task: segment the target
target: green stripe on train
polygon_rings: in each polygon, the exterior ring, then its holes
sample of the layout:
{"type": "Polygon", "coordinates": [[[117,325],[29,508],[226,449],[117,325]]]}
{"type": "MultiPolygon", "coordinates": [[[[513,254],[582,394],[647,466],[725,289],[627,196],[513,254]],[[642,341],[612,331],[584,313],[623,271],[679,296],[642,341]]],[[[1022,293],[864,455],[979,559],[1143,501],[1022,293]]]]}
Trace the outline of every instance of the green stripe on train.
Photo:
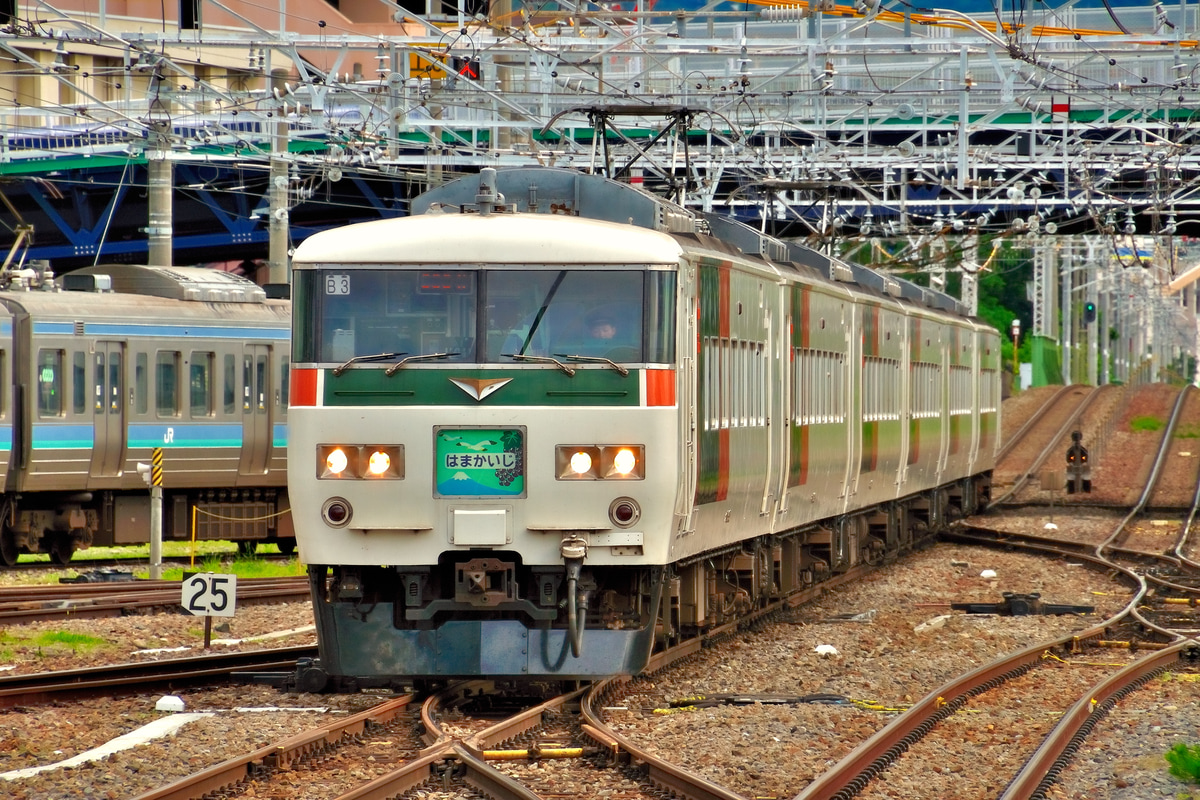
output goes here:
{"type": "Polygon", "coordinates": [[[557,369],[486,369],[436,370],[407,367],[388,377],[383,369],[349,370],[336,378],[330,369],[325,372],[323,404],[329,406],[636,406],[640,403],[638,370],[630,370],[626,377],[611,369],[577,370],[572,377],[557,369]],[[505,381],[509,382],[495,389],[472,382],[505,381]],[[478,401],[472,394],[474,385],[481,392],[491,391],[478,401]],[[454,383],[453,378],[466,383],[467,389],[454,383]]]}

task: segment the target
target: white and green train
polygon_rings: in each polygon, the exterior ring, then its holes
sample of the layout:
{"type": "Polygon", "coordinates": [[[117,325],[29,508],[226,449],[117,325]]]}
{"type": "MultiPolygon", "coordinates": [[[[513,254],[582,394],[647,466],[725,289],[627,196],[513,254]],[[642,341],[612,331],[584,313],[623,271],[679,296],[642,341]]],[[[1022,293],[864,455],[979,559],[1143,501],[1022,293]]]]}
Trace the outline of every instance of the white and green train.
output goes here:
{"type": "Polygon", "coordinates": [[[442,677],[573,678],[639,672],[657,647],[698,634],[774,599],[866,562],[892,557],[957,514],[972,513],[986,500],[999,437],[1001,359],[998,333],[945,296],[770,238],[728,218],[696,214],[625,184],[561,169],[520,168],[465,177],[416,198],[411,216],[318,233],[295,251],[289,482],[297,539],[312,580],[321,658],[298,668],[296,682],[305,689],[393,686],[442,677]]]}

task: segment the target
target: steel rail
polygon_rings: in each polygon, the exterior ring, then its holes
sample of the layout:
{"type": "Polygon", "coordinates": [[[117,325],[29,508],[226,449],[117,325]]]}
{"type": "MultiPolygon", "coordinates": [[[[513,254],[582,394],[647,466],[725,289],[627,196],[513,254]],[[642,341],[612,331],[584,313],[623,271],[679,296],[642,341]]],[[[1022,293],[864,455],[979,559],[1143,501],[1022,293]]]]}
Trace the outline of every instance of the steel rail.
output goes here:
{"type": "Polygon", "coordinates": [[[590,689],[581,707],[581,712],[585,720],[584,733],[599,745],[615,755],[622,752],[628,755],[634,764],[640,765],[645,769],[647,779],[654,785],[672,796],[692,800],[746,800],[742,796],[665,761],[613,731],[604,721],[597,709],[603,704],[603,698],[618,686],[634,680],[627,675],[603,680],[590,689]]]}
{"type": "Polygon", "coordinates": [[[987,510],[991,510],[997,507],[1008,498],[1014,496],[1045,461],[1053,450],[1057,449],[1062,438],[1067,435],[1078,419],[1095,401],[1100,395],[1101,391],[1110,387],[1094,387],[1071,413],[1058,430],[1048,441],[1048,443],[1035,458],[1032,463],[1015,481],[1008,491],[996,498],[988,505],[987,510]]]}
{"type": "Polygon", "coordinates": [[[1126,666],[1097,684],[1065,713],[1059,722],[1001,795],[999,800],[1025,800],[1045,797],[1049,786],[1055,783],[1082,743],[1095,727],[1120,699],[1157,675],[1169,670],[1184,660],[1193,662],[1200,658],[1200,644],[1193,640],[1184,640],[1166,649],[1153,653],[1126,666]]]}
{"type": "Polygon", "coordinates": [[[317,727],[309,731],[228,760],[163,787],[138,795],[134,800],[189,800],[226,791],[253,777],[264,769],[283,769],[325,748],[331,743],[362,734],[372,725],[387,725],[409,710],[413,697],[405,695],[349,717],[317,727]]]}
{"type": "Polygon", "coordinates": [[[1036,424],[1042,420],[1057,403],[1065,397],[1074,387],[1070,385],[1064,385],[1050,397],[1033,413],[1001,448],[996,455],[996,464],[1000,463],[1022,440],[1036,424]]]}
{"type": "MultiPolygon", "coordinates": [[[[106,596],[111,595],[116,596],[127,595],[136,597],[143,593],[158,591],[180,591],[180,580],[141,580],[127,581],[104,581],[81,583],[62,583],[0,587],[0,604],[57,599],[72,599],[97,595],[106,596]]],[[[308,576],[291,577],[245,578],[239,580],[238,589],[256,587],[287,587],[298,586],[308,590],[308,576]]]]}
{"type": "MultiPolygon", "coordinates": [[[[848,755],[809,784],[794,800],[843,800],[858,793],[912,745],[926,735],[933,727],[965,705],[971,697],[1033,668],[1046,650],[1059,648],[1077,652],[1084,642],[1105,639],[1109,628],[1132,615],[1148,589],[1142,577],[1097,555],[1072,551],[1071,556],[1080,558],[1093,568],[1116,570],[1139,589],[1127,605],[1116,615],[1084,630],[1026,648],[952,679],[928,694],[857,747],[848,755]]],[[[942,535],[955,540],[987,545],[986,539],[965,534],[959,529],[942,535]]],[[[1061,555],[1063,551],[1046,544],[1020,541],[1019,546],[1032,550],[1061,555]]]]}
{"type": "Polygon", "coordinates": [[[58,672],[29,674],[0,677],[0,708],[9,708],[17,705],[110,693],[115,689],[125,689],[126,693],[150,687],[199,683],[245,670],[262,671],[294,668],[297,658],[315,658],[317,651],[315,644],[239,652],[222,653],[184,658],[83,668],[58,672]]]}

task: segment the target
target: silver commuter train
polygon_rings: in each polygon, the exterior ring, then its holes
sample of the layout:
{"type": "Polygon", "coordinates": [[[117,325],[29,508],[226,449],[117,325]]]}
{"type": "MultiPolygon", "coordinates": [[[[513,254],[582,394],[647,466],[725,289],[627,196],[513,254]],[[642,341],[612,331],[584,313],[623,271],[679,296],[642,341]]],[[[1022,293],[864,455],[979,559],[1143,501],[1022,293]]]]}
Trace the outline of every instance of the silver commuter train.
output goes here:
{"type": "Polygon", "coordinates": [[[276,541],[286,553],[295,549],[286,493],[286,411],[290,302],[267,299],[263,290],[245,278],[208,269],[108,265],[73,272],[53,282],[28,269],[0,293],[0,482],[0,563],[11,566],[21,553],[48,552],[54,561],[65,565],[76,551],[90,546],[135,544],[149,541],[149,493],[136,464],[151,463],[155,447],[163,450],[163,536],[168,539],[230,539],[251,552],[259,542],[276,541]]]}
{"type": "Polygon", "coordinates": [[[293,680],[300,688],[350,690],[439,677],[579,678],[641,671],[656,646],[707,630],[765,602],[863,562],[892,557],[956,514],[969,514],[987,500],[999,433],[1000,345],[997,331],[962,314],[955,300],[760,234],[728,218],[695,214],[626,185],[569,171],[521,167],[458,180],[418,197],[411,217],[356,225],[314,235],[295,252],[289,480],[299,550],[310,571],[321,656],[299,665],[293,680]]]}

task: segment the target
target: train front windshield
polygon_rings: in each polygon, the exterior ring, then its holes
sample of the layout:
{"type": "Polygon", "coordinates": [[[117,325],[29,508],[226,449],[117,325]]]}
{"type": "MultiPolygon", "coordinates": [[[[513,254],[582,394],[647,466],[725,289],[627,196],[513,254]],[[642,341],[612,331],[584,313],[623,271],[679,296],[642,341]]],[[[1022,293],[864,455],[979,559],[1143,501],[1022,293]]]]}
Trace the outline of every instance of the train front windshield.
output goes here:
{"type": "Polygon", "coordinates": [[[510,364],[545,358],[607,359],[616,362],[670,363],[674,358],[675,272],[637,269],[348,270],[334,267],[294,273],[294,358],[299,362],[339,363],[370,357],[436,357],[437,361],[510,364]]]}

